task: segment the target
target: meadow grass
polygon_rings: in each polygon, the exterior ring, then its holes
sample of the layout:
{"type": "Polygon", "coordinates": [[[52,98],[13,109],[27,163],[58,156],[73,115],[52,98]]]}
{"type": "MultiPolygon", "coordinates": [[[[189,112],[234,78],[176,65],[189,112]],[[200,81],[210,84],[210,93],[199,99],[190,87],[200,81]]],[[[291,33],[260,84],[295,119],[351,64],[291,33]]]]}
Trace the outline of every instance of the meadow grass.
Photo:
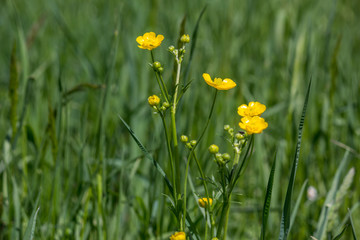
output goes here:
{"type": "MultiPolygon", "coordinates": [[[[197,139],[209,114],[213,91],[202,79],[203,72],[231,78],[238,84],[236,88],[218,96],[211,121],[197,152],[206,175],[214,174],[216,165],[207,149],[210,144],[216,143],[227,152],[231,151],[223,129],[225,123],[238,128],[239,117],[235,111],[239,105],[255,100],[267,105],[267,111],[263,114],[270,126],[261,134],[256,136],[252,158],[233,192],[227,239],[259,239],[262,225],[262,212],[275,151],[277,160],[265,239],[275,239],[279,236],[283,208],[297,141],[298,128],[308,84],[312,80],[298,167],[294,184],[291,209],[298,209],[292,224],[288,239],[305,239],[322,235],[334,239],[348,223],[354,226],[345,228],[343,239],[351,239],[360,232],[359,207],[360,114],[359,107],[360,81],[360,29],[359,0],[335,1],[283,0],[261,1],[189,1],[135,1],[29,1],[7,0],[1,3],[0,16],[1,53],[0,58],[0,142],[0,239],[31,239],[31,229],[35,239],[167,239],[177,228],[177,222],[169,210],[169,201],[163,194],[169,194],[162,177],[138,147],[118,116],[123,118],[152,156],[166,172],[170,171],[161,121],[148,105],[147,98],[153,94],[160,94],[153,71],[147,64],[152,61],[148,52],[137,48],[136,37],[150,31],[163,34],[165,39],[154,55],[164,66],[164,80],[169,89],[173,89],[173,59],[166,49],[177,42],[181,31],[181,22],[185,22],[185,33],[192,35],[201,12],[207,6],[199,23],[197,38],[186,81],[192,81],[178,108],[177,133],[188,135],[190,139],[197,139]],[[306,197],[307,186],[314,186],[319,194],[314,201],[306,197]],[[35,216],[36,226],[27,228],[35,216]]],[[[203,217],[191,192],[204,193],[195,162],[191,162],[189,174],[187,210],[199,232],[204,232],[203,217]]],[[[189,62],[190,46],[184,60],[184,70],[189,62]]],[[[186,153],[185,147],[179,142],[179,151],[186,153]]],[[[184,158],[179,161],[185,166],[184,158]]]]}

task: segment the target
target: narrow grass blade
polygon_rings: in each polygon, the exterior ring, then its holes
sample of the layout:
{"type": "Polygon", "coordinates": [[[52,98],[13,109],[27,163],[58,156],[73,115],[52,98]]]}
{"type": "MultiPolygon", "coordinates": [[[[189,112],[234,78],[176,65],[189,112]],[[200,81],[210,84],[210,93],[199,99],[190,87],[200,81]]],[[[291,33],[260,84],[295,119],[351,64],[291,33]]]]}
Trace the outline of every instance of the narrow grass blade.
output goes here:
{"type": "Polygon", "coordinates": [[[184,76],[184,80],[187,81],[188,76],[191,64],[195,49],[197,40],[198,33],[200,21],[207,7],[206,5],[202,10],[198,18],[193,32],[191,38],[191,45],[189,59],[188,63],[186,67],[184,76]]]}
{"type": "Polygon", "coordinates": [[[262,223],[261,234],[260,239],[265,240],[265,235],[268,217],[269,215],[271,200],[272,192],[274,177],[276,166],[276,155],[275,153],[274,161],[272,165],[267,187],[264,204],[262,218],[262,223]]]}
{"type": "Polygon", "coordinates": [[[348,210],[349,214],[350,222],[352,230],[353,239],[356,240],[357,240],[357,238],[354,225],[353,222],[350,210],[348,210]]]}
{"type": "Polygon", "coordinates": [[[18,96],[19,81],[18,76],[18,72],[17,65],[16,60],[17,62],[16,55],[16,43],[14,42],[11,54],[10,61],[10,69],[9,90],[8,88],[11,105],[10,106],[10,120],[12,131],[12,139],[14,139],[16,134],[17,116],[18,96]]]}
{"type": "Polygon", "coordinates": [[[33,87],[35,80],[34,78],[30,77],[26,83],[25,91],[25,95],[21,112],[19,122],[15,136],[13,143],[13,148],[14,150],[17,142],[17,140],[18,138],[21,132],[21,131],[24,121],[27,108],[27,107],[32,100],[32,93],[33,87]]]}
{"type": "MultiPolygon", "coordinates": [[[[319,229],[317,229],[317,234],[321,233],[320,234],[321,237],[324,235],[324,234],[326,230],[329,214],[329,207],[330,209],[331,205],[327,204],[323,206],[325,207],[324,210],[324,216],[323,214],[324,221],[322,225],[321,225],[319,229]]],[[[315,239],[321,240],[321,238],[319,238],[315,234],[315,239]]]]}
{"type": "Polygon", "coordinates": [[[163,170],[158,163],[151,155],[140,141],[130,127],[120,115],[119,117],[120,119],[127,129],[134,140],[137,144],[138,146],[144,154],[146,158],[152,162],[159,173],[161,174],[165,181],[172,195],[174,194],[173,189],[173,187],[168,178],[166,174],[163,170]]]}
{"type": "Polygon", "coordinates": [[[307,187],[308,180],[306,179],[303,184],[298,197],[293,210],[291,217],[289,232],[290,232],[291,229],[295,220],[295,218],[301,202],[301,200],[305,191],[306,185],[307,187]]]}
{"type": "MultiPolygon", "coordinates": [[[[153,163],[156,169],[162,176],[172,196],[174,196],[174,192],[173,187],[166,174],[159,164],[158,163],[151,155],[137,137],[130,127],[120,115],[119,117],[120,119],[125,126],[136,143],[143,153],[144,153],[145,157],[153,163]]],[[[196,239],[200,239],[197,231],[194,227],[195,225],[191,219],[189,215],[187,215],[186,218],[186,224],[187,226],[193,234],[193,238],[196,239]]]]}
{"type": "Polygon", "coordinates": [[[298,137],[295,152],[295,154],[292,166],[291,173],[287,190],[284,206],[281,221],[279,240],[282,240],[287,239],[288,234],[290,229],[291,201],[294,184],[296,175],[297,168],[299,160],[300,150],[301,144],[302,134],[304,123],[307,107],[309,96],[311,85],[311,79],[310,79],[304,103],[302,114],[300,121],[300,123],[298,129],[298,137]]]}
{"type": "MultiPolygon", "coordinates": [[[[23,240],[32,240],[34,236],[35,227],[36,223],[37,216],[40,209],[40,207],[36,208],[38,209],[35,208],[31,216],[28,224],[26,228],[23,240]]],[[[37,204],[34,205],[37,206],[37,204]]]]}
{"type": "Polygon", "coordinates": [[[321,212],[319,220],[317,226],[317,230],[314,236],[318,239],[322,239],[323,235],[325,232],[328,220],[327,211],[330,205],[334,203],[336,198],[336,194],[340,184],[340,180],[341,174],[343,170],[347,164],[349,159],[348,157],[349,155],[349,151],[346,151],[342,160],[335,175],[333,180],[332,185],[326,197],[326,199],[321,212]]]}
{"type": "Polygon", "coordinates": [[[338,233],[337,237],[336,235],[334,239],[333,237],[333,240],[340,240],[342,236],[345,232],[349,225],[350,224],[346,224],[343,229],[340,233],[339,235],[338,233]]]}

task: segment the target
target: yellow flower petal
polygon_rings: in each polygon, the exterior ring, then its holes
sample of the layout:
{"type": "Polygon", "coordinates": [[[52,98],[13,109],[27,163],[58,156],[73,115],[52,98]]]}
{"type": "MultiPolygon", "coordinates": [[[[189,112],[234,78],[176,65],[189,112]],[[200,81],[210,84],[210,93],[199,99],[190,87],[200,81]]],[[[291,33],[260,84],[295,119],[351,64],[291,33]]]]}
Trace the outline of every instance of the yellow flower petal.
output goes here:
{"type": "Polygon", "coordinates": [[[175,232],[170,238],[170,240],[186,240],[186,236],[185,232],[175,232]]]}
{"type": "MultiPolygon", "coordinates": [[[[208,198],[200,198],[202,199],[198,199],[198,204],[199,202],[200,207],[205,208],[208,206],[208,202],[208,198]]],[[[212,198],[209,198],[209,203],[211,204],[209,204],[211,207],[213,202],[212,198]]]]}
{"type": "Polygon", "coordinates": [[[156,34],[153,32],[149,32],[147,33],[146,33],[142,36],[138,36],[136,39],[137,43],[139,44],[138,47],[142,49],[144,49],[151,50],[156,48],[161,45],[162,40],[163,42],[164,36],[160,34],[157,37],[156,34]]]}
{"type": "Polygon", "coordinates": [[[238,107],[238,113],[239,115],[244,117],[247,116],[251,117],[254,116],[259,116],[266,110],[266,106],[258,102],[250,102],[248,105],[244,104],[238,107]]]}
{"type": "Polygon", "coordinates": [[[249,135],[254,133],[256,134],[260,133],[265,129],[268,127],[268,123],[265,120],[265,119],[258,116],[250,117],[247,116],[242,118],[240,123],[239,124],[240,128],[244,129],[249,135]]]}
{"type": "Polygon", "coordinates": [[[236,83],[230,79],[227,78],[223,80],[220,78],[215,78],[213,82],[209,74],[205,73],[203,73],[203,77],[206,83],[211,86],[219,90],[228,90],[234,88],[236,85],[236,83]]]}
{"type": "Polygon", "coordinates": [[[155,106],[159,104],[160,103],[160,99],[157,95],[153,95],[149,97],[148,98],[148,102],[150,106],[155,106]]]}

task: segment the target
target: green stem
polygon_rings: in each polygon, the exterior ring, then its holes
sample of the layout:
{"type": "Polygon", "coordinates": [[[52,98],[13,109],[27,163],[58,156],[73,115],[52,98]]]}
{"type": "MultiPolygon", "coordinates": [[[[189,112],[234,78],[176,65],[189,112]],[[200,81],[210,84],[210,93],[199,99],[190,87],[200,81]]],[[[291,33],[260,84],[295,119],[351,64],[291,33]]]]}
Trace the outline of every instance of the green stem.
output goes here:
{"type": "Polygon", "coordinates": [[[223,167],[221,167],[220,172],[222,189],[223,201],[223,203],[220,217],[217,230],[217,236],[220,240],[221,238],[224,222],[225,216],[227,211],[228,203],[229,205],[229,200],[227,195],[225,178],[224,177],[224,171],[223,167]]]}
{"type": "MultiPolygon", "coordinates": [[[[162,121],[165,132],[166,141],[169,157],[170,158],[171,170],[173,184],[175,187],[176,182],[175,179],[175,175],[174,162],[171,148],[169,136],[165,120],[165,118],[162,112],[158,109],[158,111],[160,114],[162,121]]],[[[175,205],[177,205],[177,195],[176,188],[174,188],[174,191],[173,196],[175,201],[175,205]]]]}
{"type": "Polygon", "coordinates": [[[210,122],[211,117],[212,115],[216,100],[218,91],[216,88],[215,92],[211,108],[207,121],[203,130],[195,145],[193,147],[191,151],[190,156],[191,156],[195,149],[198,145],[202,139],[208,126],[210,122]]]}
{"type": "MultiPolygon", "coordinates": [[[[217,95],[217,91],[216,89],[215,93],[210,112],[205,126],[200,136],[191,150],[189,155],[188,158],[186,168],[184,184],[184,195],[183,216],[183,220],[185,223],[186,217],[186,191],[187,183],[188,169],[190,162],[192,156],[193,156],[195,160],[200,174],[203,180],[204,190],[205,188],[206,196],[209,204],[209,194],[207,186],[205,179],[205,177],[198,159],[194,151],[196,147],[203,137],[206,130],[209,124],[212,115],[216,100],[217,95]]],[[[212,211],[209,205],[208,207],[210,215],[212,219],[212,211]]],[[[172,106],[175,106],[176,102],[176,90],[174,98],[174,105],[172,106]]],[[[213,226],[210,231],[213,232],[213,226]]],[[[174,108],[174,112],[176,108],[177,107],[174,108]]]]}
{"type": "MultiPolygon", "coordinates": [[[[193,156],[197,165],[200,175],[203,180],[203,184],[207,200],[208,204],[210,201],[210,197],[207,185],[205,178],[205,174],[204,174],[198,159],[195,152],[193,152],[193,156]]],[[[211,226],[211,236],[214,236],[215,224],[215,222],[213,218],[213,212],[211,206],[208,206],[208,208],[205,208],[208,210],[211,226]]],[[[190,157],[189,160],[190,162],[190,157]]],[[[205,239],[207,239],[206,237],[205,239]]],[[[207,222],[206,223],[207,225],[207,222]]]]}
{"type": "Polygon", "coordinates": [[[178,183],[174,186],[177,188],[178,192],[180,192],[180,161],[178,153],[178,142],[177,138],[176,119],[175,117],[176,113],[177,97],[179,86],[180,78],[181,66],[181,62],[178,62],[177,67],[177,71],[175,87],[175,91],[173,99],[173,102],[171,110],[171,118],[172,136],[174,151],[175,167],[176,179],[176,183],[178,183]]]}
{"type": "MultiPolygon", "coordinates": [[[[154,70],[156,77],[160,90],[166,101],[167,102],[169,102],[169,98],[167,90],[165,84],[164,85],[163,81],[160,81],[159,74],[154,70]],[[165,92],[164,90],[165,88],[165,92]],[[166,95],[165,93],[166,91],[166,95]]],[[[152,50],[150,51],[153,64],[155,62],[153,52],[152,50]]]]}
{"type": "Polygon", "coordinates": [[[224,231],[224,235],[223,240],[226,240],[227,233],[227,229],[228,225],[229,216],[231,201],[231,196],[230,194],[229,201],[227,207],[226,215],[225,220],[224,231]]]}

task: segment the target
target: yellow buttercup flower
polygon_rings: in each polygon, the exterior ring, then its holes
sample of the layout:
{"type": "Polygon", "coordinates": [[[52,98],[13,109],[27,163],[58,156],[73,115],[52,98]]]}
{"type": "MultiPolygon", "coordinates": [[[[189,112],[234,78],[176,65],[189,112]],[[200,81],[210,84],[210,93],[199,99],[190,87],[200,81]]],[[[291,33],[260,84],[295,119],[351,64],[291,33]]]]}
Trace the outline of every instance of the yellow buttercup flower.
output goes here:
{"type": "Polygon", "coordinates": [[[236,83],[230,79],[226,78],[223,80],[220,78],[216,78],[215,77],[214,82],[211,78],[209,74],[205,73],[204,72],[203,77],[204,79],[207,84],[219,90],[228,90],[234,88],[236,85],[236,83]]]}
{"type": "Polygon", "coordinates": [[[138,36],[135,40],[139,43],[138,47],[142,49],[144,49],[151,50],[156,48],[160,45],[164,38],[164,36],[160,34],[156,36],[157,35],[153,32],[150,32],[146,33],[142,36],[138,36]]]}
{"type": "Polygon", "coordinates": [[[266,110],[266,106],[258,102],[250,102],[247,106],[245,103],[238,107],[238,113],[240,116],[247,117],[259,116],[266,110]]]}
{"type": "Polygon", "coordinates": [[[170,240],[186,240],[186,236],[185,232],[175,232],[170,238],[170,240]]]}
{"type": "Polygon", "coordinates": [[[153,95],[148,98],[148,102],[150,106],[155,106],[159,104],[160,103],[160,99],[157,95],[153,95]]]}
{"type": "Polygon", "coordinates": [[[241,118],[241,122],[239,124],[240,128],[244,129],[248,134],[260,133],[269,126],[267,122],[265,122],[265,119],[258,116],[250,117],[246,116],[246,117],[241,118]]]}
{"type": "MultiPolygon", "coordinates": [[[[202,199],[198,199],[198,204],[199,202],[200,207],[205,208],[208,206],[208,202],[208,198],[200,198],[202,199]]],[[[212,206],[212,202],[213,202],[212,198],[209,198],[209,203],[210,203],[209,205],[212,206]]]]}

